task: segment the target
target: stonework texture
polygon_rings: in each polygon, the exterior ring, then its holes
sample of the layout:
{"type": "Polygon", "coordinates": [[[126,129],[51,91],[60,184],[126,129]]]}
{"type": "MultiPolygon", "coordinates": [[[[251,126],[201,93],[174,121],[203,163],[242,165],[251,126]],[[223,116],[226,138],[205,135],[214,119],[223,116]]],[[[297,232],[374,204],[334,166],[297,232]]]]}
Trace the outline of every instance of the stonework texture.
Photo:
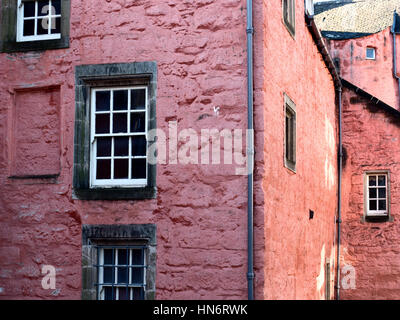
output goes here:
{"type": "Polygon", "coordinates": [[[355,270],[355,287],[341,290],[341,298],[346,299],[398,299],[400,292],[399,286],[400,252],[398,244],[399,235],[399,225],[398,216],[400,205],[398,200],[400,191],[399,186],[400,162],[398,155],[400,151],[399,142],[400,136],[399,115],[394,115],[381,109],[366,99],[349,90],[345,89],[343,96],[344,132],[343,144],[346,156],[343,172],[343,198],[342,205],[343,211],[341,261],[342,266],[351,265],[355,270]],[[388,170],[390,175],[390,220],[381,222],[369,222],[364,220],[364,172],[375,170],[388,170]]]}
{"type": "MultiPolygon", "coordinates": [[[[337,114],[335,102],[335,90],[332,78],[322,59],[304,21],[303,1],[296,1],[296,35],[292,37],[283,23],[282,15],[273,13],[279,10],[275,1],[264,2],[265,8],[262,46],[256,48],[263,57],[263,67],[254,67],[264,80],[262,88],[256,87],[256,97],[263,92],[263,115],[256,109],[256,118],[262,123],[263,129],[259,139],[264,141],[263,177],[262,186],[265,202],[263,210],[265,229],[265,253],[263,259],[265,266],[264,297],[268,299],[325,299],[325,265],[328,260],[332,266],[330,279],[334,279],[335,243],[335,219],[337,203],[337,114]],[[284,116],[284,92],[296,104],[296,174],[283,166],[284,116]],[[309,220],[309,209],[315,212],[314,218],[309,220]]],[[[333,281],[330,286],[333,298],[333,281]]]]}
{"type": "MultiPolygon", "coordinates": [[[[158,70],[157,89],[157,127],[168,133],[169,122],[176,121],[179,130],[191,128],[198,132],[202,129],[247,129],[246,0],[204,0],[188,1],[89,0],[71,2],[70,33],[70,47],[66,49],[18,53],[0,54],[0,221],[0,299],[81,299],[82,225],[113,224],[156,224],[157,231],[156,299],[247,299],[247,176],[236,175],[234,165],[157,164],[157,198],[137,201],[85,201],[72,198],[75,98],[75,66],[93,64],[156,61],[158,70]],[[59,175],[55,177],[32,177],[24,179],[9,179],[13,172],[15,147],[13,138],[21,94],[43,99],[50,93],[37,97],[37,89],[57,87],[54,109],[41,110],[34,122],[24,127],[27,136],[35,137],[37,131],[52,132],[51,138],[40,141],[41,150],[59,150],[59,175]],[[41,285],[41,269],[43,265],[54,265],[57,272],[57,290],[44,290],[41,285]],[[60,123],[58,132],[53,131],[53,123],[60,123]]],[[[260,299],[324,299],[326,282],[325,263],[331,263],[330,279],[334,279],[335,251],[335,219],[337,203],[337,114],[333,81],[305,24],[303,1],[296,1],[296,34],[292,38],[283,23],[281,1],[254,1],[255,139],[256,144],[255,193],[255,298],[260,299]],[[296,103],[297,123],[297,158],[296,173],[284,168],[284,92],[296,103]],[[315,212],[314,218],[309,220],[309,209],[315,212]]],[[[32,167],[34,174],[44,174],[40,169],[47,168],[47,159],[32,167]]],[[[54,166],[56,154],[51,151],[50,157],[54,166]]],[[[333,284],[328,296],[333,297],[333,284]]]]}

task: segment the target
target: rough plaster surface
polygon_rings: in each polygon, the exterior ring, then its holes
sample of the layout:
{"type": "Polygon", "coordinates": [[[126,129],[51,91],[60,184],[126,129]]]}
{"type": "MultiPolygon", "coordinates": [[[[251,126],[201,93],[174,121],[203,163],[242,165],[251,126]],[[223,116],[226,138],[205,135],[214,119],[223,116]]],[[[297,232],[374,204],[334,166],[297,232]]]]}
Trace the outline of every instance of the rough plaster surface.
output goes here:
{"type": "MultiPolygon", "coordinates": [[[[169,121],[177,121],[179,129],[246,129],[246,9],[244,0],[150,1],[99,1],[71,1],[71,48],[53,51],[7,54],[0,55],[0,163],[0,285],[3,289],[0,298],[61,299],[79,299],[81,295],[81,224],[140,224],[153,223],[157,225],[157,255],[156,298],[161,299],[245,299],[247,295],[247,177],[235,175],[235,166],[166,164],[157,166],[158,199],[139,201],[81,201],[72,199],[73,146],[75,102],[74,69],[75,65],[140,61],[157,61],[158,69],[157,94],[157,126],[167,132],[169,121]],[[46,180],[9,181],[12,144],[11,135],[15,88],[51,86],[56,84],[60,89],[60,126],[61,172],[56,184],[51,184],[46,180]],[[55,265],[57,272],[57,291],[41,289],[41,265],[55,265]]],[[[254,2],[255,38],[255,131],[256,149],[255,194],[255,289],[257,299],[295,298],[308,299],[324,299],[324,265],[327,257],[333,267],[336,199],[337,188],[335,94],[332,79],[304,23],[303,3],[298,0],[296,10],[296,37],[292,38],[283,24],[280,2],[254,2]],[[283,166],[283,95],[284,91],[295,101],[297,113],[297,173],[293,174],[283,166]],[[314,220],[309,220],[309,209],[315,212],[314,220]]]]}

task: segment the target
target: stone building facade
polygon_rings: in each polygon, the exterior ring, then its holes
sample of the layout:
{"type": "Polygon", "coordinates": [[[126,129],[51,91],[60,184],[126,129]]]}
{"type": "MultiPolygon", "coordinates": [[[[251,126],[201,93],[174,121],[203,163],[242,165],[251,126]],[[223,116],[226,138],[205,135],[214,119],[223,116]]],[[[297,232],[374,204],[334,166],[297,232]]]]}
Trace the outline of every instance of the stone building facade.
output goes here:
{"type": "MultiPolygon", "coordinates": [[[[254,297],[258,299],[333,299],[335,294],[339,179],[339,119],[338,96],[343,86],[343,143],[347,156],[343,173],[343,241],[340,267],[352,259],[353,231],[369,228],[379,239],[386,225],[391,238],[384,261],[390,262],[394,253],[396,202],[391,203],[390,219],[384,224],[364,223],[355,208],[361,209],[359,180],[365,170],[390,170],[390,190],[392,197],[397,190],[395,156],[380,145],[382,139],[391,147],[396,148],[396,110],[392,110],[394,83],[384,92],[386,100],[371,89],[372,94],[347,74],[345,46],[335,42],[325,44],[309,11],[309,1],[253,1],[254,30],[246,27],[248,0],[149,1],[131,0],[6,0],[1,2],[0,73],[0,299],[247,299],[248,281],[253,275],[248,269],[248,167],[245,157],[253,152],[246,146],[248,77],[246,33],[254,33],[254,131],[247,134],[254,135],[254,297]],[[353,144],[353,139],[366,139],[372,120],[378,128],[373,147],[387,155],[383,163],[369,161],[367,169],[354,154],[358,151],[367,157],[371,142],[353,144]],[[346,85],[341,84],[332,58],[341,57],[340,71],[346,85]],[[358,94],[352,85],[364,88],[366,95],[354,99],[358,94]],[[378,107],[365,102],[368,97],[378,97],[378,107]]],[[[363,249],[362,258],[374,252],[369,245],[363,249]]],[[[361,296],[348,291],[344,295],[349,298],[361,296]]]]}

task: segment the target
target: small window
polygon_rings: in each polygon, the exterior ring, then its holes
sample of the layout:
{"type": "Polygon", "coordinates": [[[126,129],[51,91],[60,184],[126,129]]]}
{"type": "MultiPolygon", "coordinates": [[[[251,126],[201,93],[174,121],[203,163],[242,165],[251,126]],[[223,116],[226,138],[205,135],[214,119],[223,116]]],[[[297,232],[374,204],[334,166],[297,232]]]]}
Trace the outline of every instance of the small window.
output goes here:
{"type": "Polygon", "coordinates": [[[366,176],[365,186],[366,204],[365,202],[366,210],[366,216],[387,216],[389,212],[388,207],[389,206],[388,199],[389,184],[388,177],[388,173],[367,173],[366,176]]]}
{"type": "Polygon", "coordinates": [[[41,50],[61,49],[69,47],[70,13],[70,0],[2,0],[0,4],[1,9],[0,20],[1,18],[0,37],[0,52],[19,52],[41,50]]]}
{"type": "Polygon", "coordinates": [[[376,55],[375,48],[369,47],[367,47],[366,50],[366,59],[373,60],[377,59],[376,58],[376,55]]]}
{"type": "Polygon", "coordinates": [[[156,224],[128,224],[126,225],[82,225],[82,299],[87,300],[155,300],[156,256],[157,247],[156,224]]]}
{"type": "Polygon", "coordinates": [[[148,90],[147,86],[134,86],[136,87],[118,88],[104,88],[92,90],[92,104],[91,108],[92,114],[92,135],[91,166],[92,170],[91,183],[91,187],[120,186],[147,186],[147,141],[146,137],[147,131],[147,127],[148,90]]]}
{"type": "Polygon", "coordinates": [[[61,0],[35,1],[28,1],[18,0],[17,27],[17,42],[30,41],[61,39],[61,0]]]}
{"type": "Polygon", "coordinates": [[[99,262],[97,266],[98,283],[97,300],[144,300],[146,287],[146,247],[142,246],[97,246],[99,262]]]}
{"type": "Polygon", "coordinates": [[[314,5],[313,0],[305,0],[305,13],[309,16],[313,16],[314,14],[314,5]]]}
{"type": "Polygon", "coordinates": [[[283,19],[284,23],[289,31],[294,37],[295,33],[295,1],[293,0],[283,0],[282,5],[283,3],[283,19]]]}
{"type": "Polygon", "coordinates": [[[285,155],[284,159],[284,163],[286,167],[295,172],[296,166],[296,118],[295,105],[291,99],[286,95],[285,96],[285,138],[284,147],[285,145],[284,151],[285,155]]]}

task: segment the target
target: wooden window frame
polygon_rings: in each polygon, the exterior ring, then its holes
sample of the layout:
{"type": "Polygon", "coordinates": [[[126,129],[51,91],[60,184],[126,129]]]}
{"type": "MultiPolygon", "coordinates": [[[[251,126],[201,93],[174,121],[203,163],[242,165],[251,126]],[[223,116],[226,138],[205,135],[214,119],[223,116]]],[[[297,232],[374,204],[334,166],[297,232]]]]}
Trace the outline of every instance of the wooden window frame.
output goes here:
{"type": "MultiPolygon", "coordinates": [[[[52,25],[55,21],[56,18],[60,18],[60,22],[62,17],[61,11],[58,15],[56,14],[52,14],[52,10],[46,15],[42,16],[38,16],[38,0],[34,0],[30,1],[35,3],[35,16],[32,18],[26,18],[24,15],[24,5],[29,1],[18,0],[17,19],[17,42],[37,41],[61,39],[61,33],[51,33],[52,25]],[[35,34],[31,36],[24,36],[23,33],[24,20],[35,20],[35,34]],[[37,32],[37,24],[39,19],[47,19],[49,24],[49,29],[48,34],[38,35],[37,32]]],[[[48,0],[49,6],[52,7],[52,0],[48,0]]]]}
{"type": "MultiPolygon", "coordinates": [[[[147,162],[147,181],[145,185],[119,185],[100,187],[95,187],[91,186],[91,173],[93,169],[90,165],[91,161],[91,93],[94,88],[115,87],[125,87],[146,86],[148,89],[148,114],[146,123],[149,134],[156,126],[156,108],[157,66],[156,62],[149,61],[147,62],[117,63],[111,64],[80,65],[75,67],[75,76],[76,90],[75,101],[76,105],[75,110],[74,158],[73,192],[71,196],[75,199],[88,200],[128,200],[155,199],[157,195],[156,178],[156,174],[157,170],[156,166],[157,158],[147,162]]],[[[147,149],[151,148],[156,142],[156,137],[150,137],[147,141],[147,149]]]]}
{"type": "Polygon", "coordinates": [[[296,173],[296,111],[296,107],[293,101],[285,93],[284,96],[284,155],[284,166],[290,170],[296,173]],[[290,123],[288,123],[288,119],[291,119],[290,123]]]}
{"type": "Polygon", "coordinates": [[[93,88],[91,91],[91,151],[90,159],[91,161],[90,188],[103,187],[146,187],[148,183],[147,180],[148,176],[147,155],[143,156],[132,156],[132,137],[140,135],[146,135],[146,141],[148,141],[148,86],[131,86],[129,87],[115,87],[93,88]],[[140,89],[145,89],[145,109],[131,110],[131,96],[128,92],[128,103],[127,110],[113,110],[113,94],[110,94],[110,111],[96,111],[95,107],[96,101],[96,91],[108,91],[112,92],[122,90],[126,90],[129,92],[140,89]],[[96,179],[96,175],[97,171],[96,164],[99,157],[96,156],[97,140],[100,137],[108,137],[112,139],[111,148],[111,156],[106,158],[111,160],[111,179],[96,179]],[[128,156],[122,157],[124,159],[128,158],[128,179],[117,179],[113,178],[114,166],[113,167],[114,160],[121,158],[114,156],[114,144],[113,142],[115,137],[129,137],[129,152],[128,156]],[[110,114],[110,134],[95,134],[95,118],[97,114],[110,114]],[[130,133],[130,115],[133,113],[142,113],[145,112],[145,131],[140,133],[130,133]],[[119,113],[127,113],[127,133],[112,133],[113,123],[113,115],[119,113]],[[132,172],[132,165],[131,163],[133,159],[146,159],[146,173],[144,179],[135,179],[131,178],[132,172]]]}
{"type": "Polygon", "coordinates": [[[1,12],[0,13],[0,52],[5,52],[9,53],[14,52],[39,51],[61,49],[69,48],[70,42],[70,22],[71,0],[61,0],[61,21],[60,30],[61,32],[60,37],[56,36],[45,39],[47,37],[27,38],[22,42],[18,34],[21,29],[18,25],[18,13],[21,9],[19,6],[19,1],[29,1],[27,0],[2,0],[0,3],[1,12]]]}
{"type": "Polygon", "coordinates": [[[390,172],[387,170],[379,170],[377,171],[368,171],[364,173],[364,212],[365,218],[390,218],[390,172]],[[377,210],[370,210],[369,207],[370,203],[369,190],[376,186],[377,192],[376,198],[371,199],[377,201],[377,210]],[[378,183],[374,186],[369,186],[369,177],[372,176],[385,176],[385,186],[379,186],[378,183]],[[386,200],[386,210],[379,210],[379,200],[386,200]],[[379,197],[378,189],[383,189],[384,187],[386,191],[385,194],[385,198],[379,197]]]}
{"type": "Polygon", "coordinates": [[[376,49],[373,47],[367,47],[366,50],[366,59],[369,60],[376,60],[376,49]],[[368,57],[368,52],[370,49],[373,54],[373,57],[369,56],[368,57]]]}

